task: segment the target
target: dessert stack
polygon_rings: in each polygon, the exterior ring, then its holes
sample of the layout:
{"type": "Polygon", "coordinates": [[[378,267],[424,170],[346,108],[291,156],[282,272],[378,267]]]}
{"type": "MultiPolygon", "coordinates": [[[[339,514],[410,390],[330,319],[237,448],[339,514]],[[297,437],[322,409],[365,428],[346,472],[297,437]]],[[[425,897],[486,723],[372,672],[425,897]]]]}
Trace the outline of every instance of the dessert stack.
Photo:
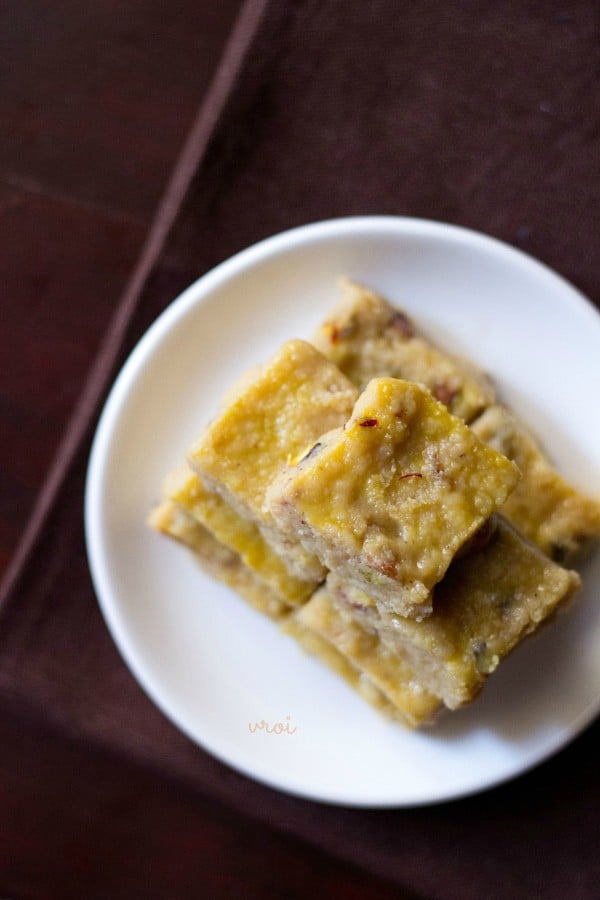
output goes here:
{"type": "Polygon", "coordinates": [[[346,679],[368,702],[412,728],[431,721],[442,708],[454,710],[473,700],[503,658],[571,599],[581,580],[567,567],[600,532],[600,505],[576,491],[551,466],[534,439],[496,397],[490,380],[471,364],[442,352],[418,333],[408,316],[365,287],[343,280],[341,301],[310,343],[291,339],[268,362],[245,375],[225,396],[220,412],[191,449],[181,469],[168,475],[161,500],[150,516],[150,525],[192,549],[211,575],[227,584],[346,679]]]}

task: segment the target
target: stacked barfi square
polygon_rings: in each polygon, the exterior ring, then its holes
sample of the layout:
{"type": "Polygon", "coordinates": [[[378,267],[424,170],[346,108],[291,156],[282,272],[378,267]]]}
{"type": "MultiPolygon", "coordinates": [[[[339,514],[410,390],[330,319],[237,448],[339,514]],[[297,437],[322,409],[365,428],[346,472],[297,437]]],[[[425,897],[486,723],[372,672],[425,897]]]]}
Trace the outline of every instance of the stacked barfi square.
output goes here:
{"type": "Polygon", "coordinates": [[[579,584],[579,575],[559,565],[600,533],[600,506],[571,487],[551,467],[534,440],[496,399],[490,380],[470,364],[441,352],[418,333],[409,318],[371,291],[344,280],[342,301],[311,343],[288,341],[269,362],[251,371],[227,394],[219,414],[191,449],[185,466],[167,477],[161,502],[150,516],[151,525],[191,548],[213,576],[227,583],[344,678],[370,703],[413,728],[431,720],[441,708],[455,709],[473,700],[501,660],[569,600],[579,584]]]}

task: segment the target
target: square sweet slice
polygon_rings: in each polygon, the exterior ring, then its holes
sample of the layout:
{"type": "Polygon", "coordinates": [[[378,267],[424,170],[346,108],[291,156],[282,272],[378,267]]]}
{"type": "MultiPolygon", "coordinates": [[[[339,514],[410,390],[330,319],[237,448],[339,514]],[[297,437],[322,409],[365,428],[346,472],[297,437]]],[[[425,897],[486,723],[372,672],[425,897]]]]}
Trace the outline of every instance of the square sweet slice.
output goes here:
{"type": "Polygon", "coordinates": [[[495,399],[493,386],[485,374],[471,363],[441,351],[418,332],[414,324],[404,312],[394,308],[383,297],[345,278],[339,280],[343,298],[313,337],[313,343],[322,353],[335,363],[346,376],[362,390],[372,378],[386,376],[422,383],[430,389],[433,395],[447,406],[452,413],[469,422],[495,399]]]}
{"type": "Polygon", "coordinates": [[[244,564],[240,556],[229,548],[219,543],[212,534],[191,516],[187,511],[170,500],[164,500],[151,512],[148,523],[156,530],[172,538],[192,550],[203,569],[214,578],[226,584],[233,589],[257,610],[278,621],[288,614],[291,606],[244,564]]]}
{"type": "Polygon", "coordinates": [[[522,473],[521,481],[502,506],[502,513],[547,554],[558,562],[565,563],[575,558],[594,540],[600,538],[600,503],[582,494],[571,485],[552,467],[534,438],[508,409],[494,404],[472,423],[472,430],[485,442],[515,462],[522,473]]]}
{"type": "Polygon", "coordinates": [[[303,603],[314,591],[317,583],[313,580],[307,581],[294,577],[280,558],[266,542],[256,523],[239,515],[218,493],[208,491],[199,476],[188,467],[184,466],[168,474],[164,487],[164,495],[186,511],[197,521],[211,532],[220,544],[224,545],[239,555],[244,565],[253,571],[281,597],[291,604],[303,603]]]}
{"type": "Polygon", "coordinates": [[[360,680],[367,682],[369,691],[374,686],[387,700],[393,708],[396,717],[412,728],[430,721],[441,707],[441,702],[420,684],[404,655],[386,646],[372,628],[358,623],[346,607],[336,607],[326,586],[322,586],[306,604],[285,621],[284,630],[293,632],[298,625],[319,636],[342,655],[362,675],[360,680]]]}
{"type": "Polygon", "coordinates": [[[294,339],[286,343],[269,362],[250,373],[228,394],[224,408],[189,453],[188,460],[209,490],[218,492],[241,516],[256,522],[266,540],[296,576],[304,580],[322,580],[326,571],[317,557],[302,546],[294,535],[283,535],[264,505],[266,491],[279,472],[317,440],[322,433],[343,424],[350,414],[357,395],[356,389],[334,365],[308,343],[294,339]]]}
{"type": "Polygon", "coordinates": [[[421,385],[390,378],[373,379],[357,402],[347,425],[322,436],[305,458],[282,474],[267,493],[267,507],[282,530],[301,539],[308,551],[318,556],[326,567],[373,595],[388,611],[417,618],[431,613],[431,589],[441,580],[456,553],[505,500],[519,479],[518,468],[495,450],[484,445],[461,420],[454,416],[421,385]]]}
{"type": "Polygon", "coordinates": [[[442,699],[447,707],[455,709],[473,700],[501,661],[527,636],[534,632],[571,598],[581,582],[577,573],[562,568],[527,541],[507,522],[498,515],[495,527],[486,544],[455,561],[434,591],[434,610],[432,615],[420,623],[398,616],[381,615],[373,599],[331,573],[326,581],[327,588],[336,603],[347,608],[363,625],[370,625],[377,630],[382,641],[405,658],[424,687],[442,699]]]}

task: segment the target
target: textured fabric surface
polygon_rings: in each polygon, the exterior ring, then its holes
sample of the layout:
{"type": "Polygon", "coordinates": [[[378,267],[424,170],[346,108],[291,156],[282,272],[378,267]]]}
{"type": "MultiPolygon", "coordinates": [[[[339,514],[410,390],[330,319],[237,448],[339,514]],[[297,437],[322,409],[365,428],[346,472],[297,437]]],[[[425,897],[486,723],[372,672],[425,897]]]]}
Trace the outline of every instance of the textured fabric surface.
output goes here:
{"type": "Polygon", "coordinates": [[[232,58],[244,69],[225,84],[229,94],[210,94],[200,120],[170,201],[162,205],[152,242],[97,364],[51,487],[5,597],[0,620],[0,696],[3,701],[95,744],[106,745],[193,786],[196,790],[397,881],[416,894],[443,898],[596,896],[600,868],[596,845],[600,782],[596,760],[600,730],[595,724],[563,754],[516,782],[472,799],[420,810],[368,811],[337,809],[290,798],[256,784],[223,767],[180,735],[147,700],[121,662],[99,614],[87,567],[82,528],[83,486],[91,436],[100,400],[120,362],[159,312],[192,280],[235,251],[281,229],[327,217],[363,213],[388,213],[428,217],[473,227],[527,250],[568,277],[597,303],[600,299],[600,68],[596,4],[504,1],[487,4],[466,0],[394,2],[383,0],[273,0],[263,11],[252,0],[232,58]],[[197,168],[186,192],[190,159],[197,168]]]}

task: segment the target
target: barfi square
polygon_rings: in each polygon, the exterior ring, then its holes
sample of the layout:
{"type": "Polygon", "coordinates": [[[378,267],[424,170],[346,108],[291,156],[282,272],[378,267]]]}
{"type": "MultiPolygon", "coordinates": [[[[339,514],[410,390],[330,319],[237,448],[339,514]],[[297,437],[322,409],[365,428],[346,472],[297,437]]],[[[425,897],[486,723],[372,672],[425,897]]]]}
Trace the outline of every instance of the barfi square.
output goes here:
{"type": "Polygon", "coordinates": [[[502,516],[497,516],[487,543],[454,561],[443,580],[435,588],[432,615],[420,623],[398,616],[380,615],[373,599],[331,573],[327,580],[327,588],[335,603],[345,608],[364,626],[376,629],[382,641],[392,650],[400,654],[414,670],[415,676],[425,688],[442,699],[448,708],[455,709],[473,700],[501,661],[526,637],[534,632],[570,599],[581,582],[576,572],[567,570],[551,561],[536,547],[524,539],[502,516]]]}
{"type": "Polygon", "coordinates": [[[322,580],[326,571],[318,558],[304,548],[293,534],[282,534],[264,503],[268,487],[281,471],[317,440],[322,433],[341,425],[347,420],[357,396],[356,389],[335,366],[307,342],[295,340],[286,343],[268,363],[249,374],[228,394],[225,406],[188,455],[189,464],[201,477],[208,489],[217,492],[242,516],[256,523],[266,540],[295,576],[304,580],[322,580]]]}
{"type": "Polygon", "coordinates": [[[283,532],[299,537],[308,551],[320,558],[324,566],[371,594],[387,610],[406,616],[421,617],[431,613],[431,589],[441,580],[456,553],[505,500],[519,479],[518,467],[494,450],[484,445],[461,420],[453,415],[422,386],[392,378],[373,379],[360,397],[347,424],[323,436],[304,459],[283,474],[267,493],[267,507],[283,532]]]}
{"type": "Polygon", "coordinates": [[[468,361],[441,351],[419,332],[414,323],[404,311],[395,308],[380,295],[346,278],[339,280],[342,298],[329,317],[318,329],[313,338],[314,345],[329,359],[362,391],[372,378],[388,376],[421,383],[430,389],[433,395],[447,406],[452,413],[469,422],[496,399],[494,389],[486,374],[468,361]]]}

